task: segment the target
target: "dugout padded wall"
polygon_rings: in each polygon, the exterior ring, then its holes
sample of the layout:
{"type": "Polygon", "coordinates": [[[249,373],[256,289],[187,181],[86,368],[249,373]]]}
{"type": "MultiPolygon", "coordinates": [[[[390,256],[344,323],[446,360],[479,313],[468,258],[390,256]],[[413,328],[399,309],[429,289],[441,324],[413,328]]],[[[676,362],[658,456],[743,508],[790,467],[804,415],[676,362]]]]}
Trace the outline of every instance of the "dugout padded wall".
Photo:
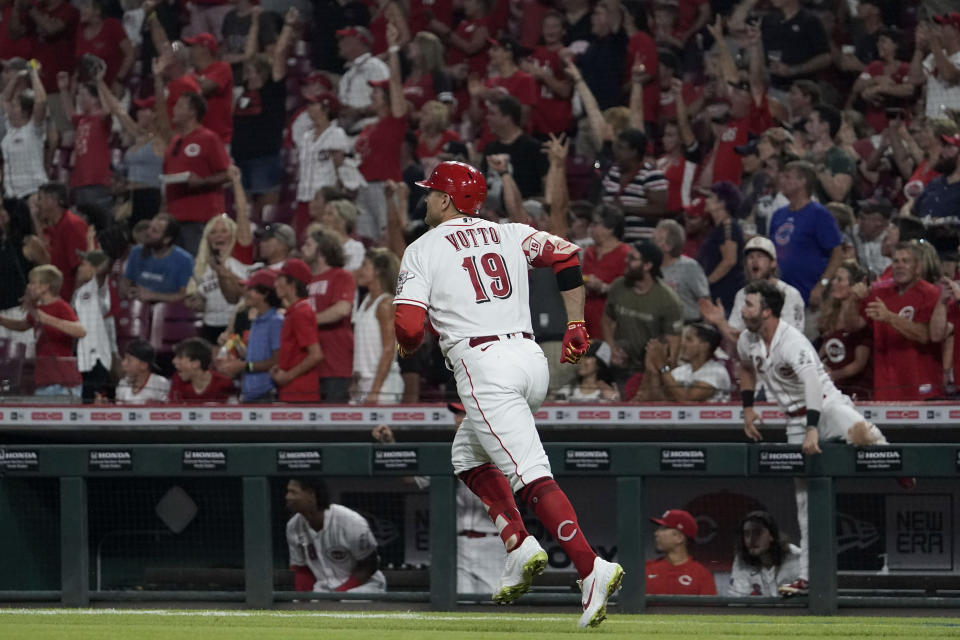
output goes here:
{"type": "Polygon", "coordinates": [[[0,591],[9,590],[42,591],[60,589],[60,523],[59,484],[56,478],[22,478],[0,477],[0,550],[0,591]]]}

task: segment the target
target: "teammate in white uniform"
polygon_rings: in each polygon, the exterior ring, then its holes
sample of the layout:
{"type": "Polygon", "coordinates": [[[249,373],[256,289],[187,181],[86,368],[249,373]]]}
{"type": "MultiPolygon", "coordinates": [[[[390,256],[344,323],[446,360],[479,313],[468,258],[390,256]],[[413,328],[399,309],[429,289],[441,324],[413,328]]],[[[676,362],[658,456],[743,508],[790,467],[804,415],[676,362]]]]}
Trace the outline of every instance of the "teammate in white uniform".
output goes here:
{"type": "Polygon", "coordinates": [[[579,626],[595,626],[605,618],[607,599],[618,589],[624,573],[621,566],[598,557],[587,542],[568,499],[552,477],[549,463],[532,418],[546,395],[549,375],[546,358],[532,337],[527,271],[531,267],[553,267],[569,319],[562,346],[565,361],[575,363],[589,347],[583,316],[584,290],[576,245],[526,225],[493,223],[475,217],[486,196],[486,183],[478,170],[463,163],[443,162],[421,186],[430,190],[426,197],[428,231],[407,248],[403,257],[395,301],[396,334],[401,355],[412,353],[422,341],[426,311],[440,336],[440,347],[454,374],[467,417],[455,436],[452,451],[454,471],[485,504],[509,555],[494,600],[506,604],[521,596],[546,566],[547,555],[525,528],[513,495],[517,491],[571,558],[581,578],[583,611],[579,626]]]}
{"type": "Polygon", "coordinates": [[[295,514],[287,523],[286,531],[289,553],[289,564],[295,575],[296,591],[375,593],[386,591],[386,580],[379,568],[377,542],[365,518],[349,508],[336,504],[330,504],[325,485],[319,478],[295,478],[288,482],[285,500],[287,508],[295,514]]]}
{"type": "Polygon", "coordinates": [[[749,513],[741,520],[738,532],[737,551],[731,572],[727,595],[732,596],[753,596],[776,597],[780,586],[794,584],[806,570],[801,571],[801,550],[781,537],[779,527],[770,514],[764,511],[754,511],[749,513]]]}
{"type": "MultiPolygon", "coordinates": [[[[821,453],[819,440],[839,440],[859,446],[888,444],[879,429],[858,413],[850,399],[835,387],[811,343],[799,330],[779,319],[785,297],[776,286],[766,281],[758,281],[746,286],[742,316],[746,330],[740,334],[737,346],[741,365],[741,391],[746,435],[753,441],[762,440],[757,412],[753,409],[754,393],[758,379],[764,383],[768,396],[775,400],[787,417],[786,430],[788,443],[802,443],[802,452],[808,455],[821,453]]],[[[795,484],[802,547],[801,576],[796,582],[780,589],[785,594],[806,592],[809,548],[806,484],[798,479],[795,484]]]]}
{"type": "MultiPolygon", "coordinates": [[[[457,593],[462,594],[476,594],[496,591],[499,587],[500,573],[506,559],[505,547],[499,538],[499,532],[489,517],[484,503],[462,483],[457,484],[456,499],[457,547],[457,593]]],[[[372,434],[375,440],[385,443],[397,442],[389,425],[381,424],[374,428],[372,434]]],[[[448,403],[448,408],[453,414],[456,427],[460,427],[467,414],[461,403],[448,403]]],[[[413,480],[418,488],[424,489],[430,486],[430,477],[416,475],[413,480]]]]}

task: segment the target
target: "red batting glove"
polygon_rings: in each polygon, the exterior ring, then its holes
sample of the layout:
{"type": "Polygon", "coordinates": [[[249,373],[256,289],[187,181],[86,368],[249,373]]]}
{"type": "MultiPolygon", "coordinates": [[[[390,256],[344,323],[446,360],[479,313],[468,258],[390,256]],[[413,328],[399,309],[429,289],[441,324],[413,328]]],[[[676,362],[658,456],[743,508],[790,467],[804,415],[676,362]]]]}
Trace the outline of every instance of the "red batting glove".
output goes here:
{"type": "Polygon", "coordinates": [[[576,364],[580,359],[588,350],[590,344],[585,322],[581,321],[573,321],[567,323],[567,328],[562,341],[562,361],[574,364],[576,364]]]}

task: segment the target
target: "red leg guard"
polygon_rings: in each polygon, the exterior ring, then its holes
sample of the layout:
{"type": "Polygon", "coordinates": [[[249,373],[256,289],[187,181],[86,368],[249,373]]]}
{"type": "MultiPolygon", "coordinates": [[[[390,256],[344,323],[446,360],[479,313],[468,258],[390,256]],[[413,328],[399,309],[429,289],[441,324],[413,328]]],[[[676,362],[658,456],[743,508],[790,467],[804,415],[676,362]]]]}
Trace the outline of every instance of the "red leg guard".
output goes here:
{"type": "Polygon", "coordinates": [[[529,535],[525,528],[511,489],[505,476],[492,463],[487,463],[461,473],[459,477],[473,493],[479,497],[484,504],[490,517],[499,530],[501,538],[508,552],[512,551],[529,535]]]}
{"type": "Polygon", "coordinates": [[[575,512],[566,495],[552,478],[542,478],[535,481],[520,491],[520,497],[533,508],[537,516],[554,539],[559,542],[574,564],[581,579],[586,578],[593,570],[594,560],[596,556],[583,534],[575,512]]]}

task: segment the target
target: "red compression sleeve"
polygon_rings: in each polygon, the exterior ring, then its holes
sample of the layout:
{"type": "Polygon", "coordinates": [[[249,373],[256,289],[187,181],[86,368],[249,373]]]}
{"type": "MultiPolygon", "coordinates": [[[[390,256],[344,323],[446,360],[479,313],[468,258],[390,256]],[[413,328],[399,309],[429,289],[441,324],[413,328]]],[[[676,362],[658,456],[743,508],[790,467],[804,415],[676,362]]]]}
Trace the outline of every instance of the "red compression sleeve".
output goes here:
{"type": "Polygon", "coordinates": [[[291,566],[291,568],[294,572],[294,583],[296,591],[305,592],[310,592],[314,590],[315,579],[309,568],[304,566],[291,566]]]}
{"type": "Polygon", "coordinates": [[[554,263],[551,266],[555,274],[568,268],[580,266],[580,261],[578,255],[575,253],[565,259],[554,263]]]}
{"type": "Polygon", "coordinates": [[[418,306],[406,304],[397,304],[395,308],[395,329],[397,342],[408,351],[412,351],[418,348],[424,338],[424,322],[426,314],[425,310],[418,306]]]}

